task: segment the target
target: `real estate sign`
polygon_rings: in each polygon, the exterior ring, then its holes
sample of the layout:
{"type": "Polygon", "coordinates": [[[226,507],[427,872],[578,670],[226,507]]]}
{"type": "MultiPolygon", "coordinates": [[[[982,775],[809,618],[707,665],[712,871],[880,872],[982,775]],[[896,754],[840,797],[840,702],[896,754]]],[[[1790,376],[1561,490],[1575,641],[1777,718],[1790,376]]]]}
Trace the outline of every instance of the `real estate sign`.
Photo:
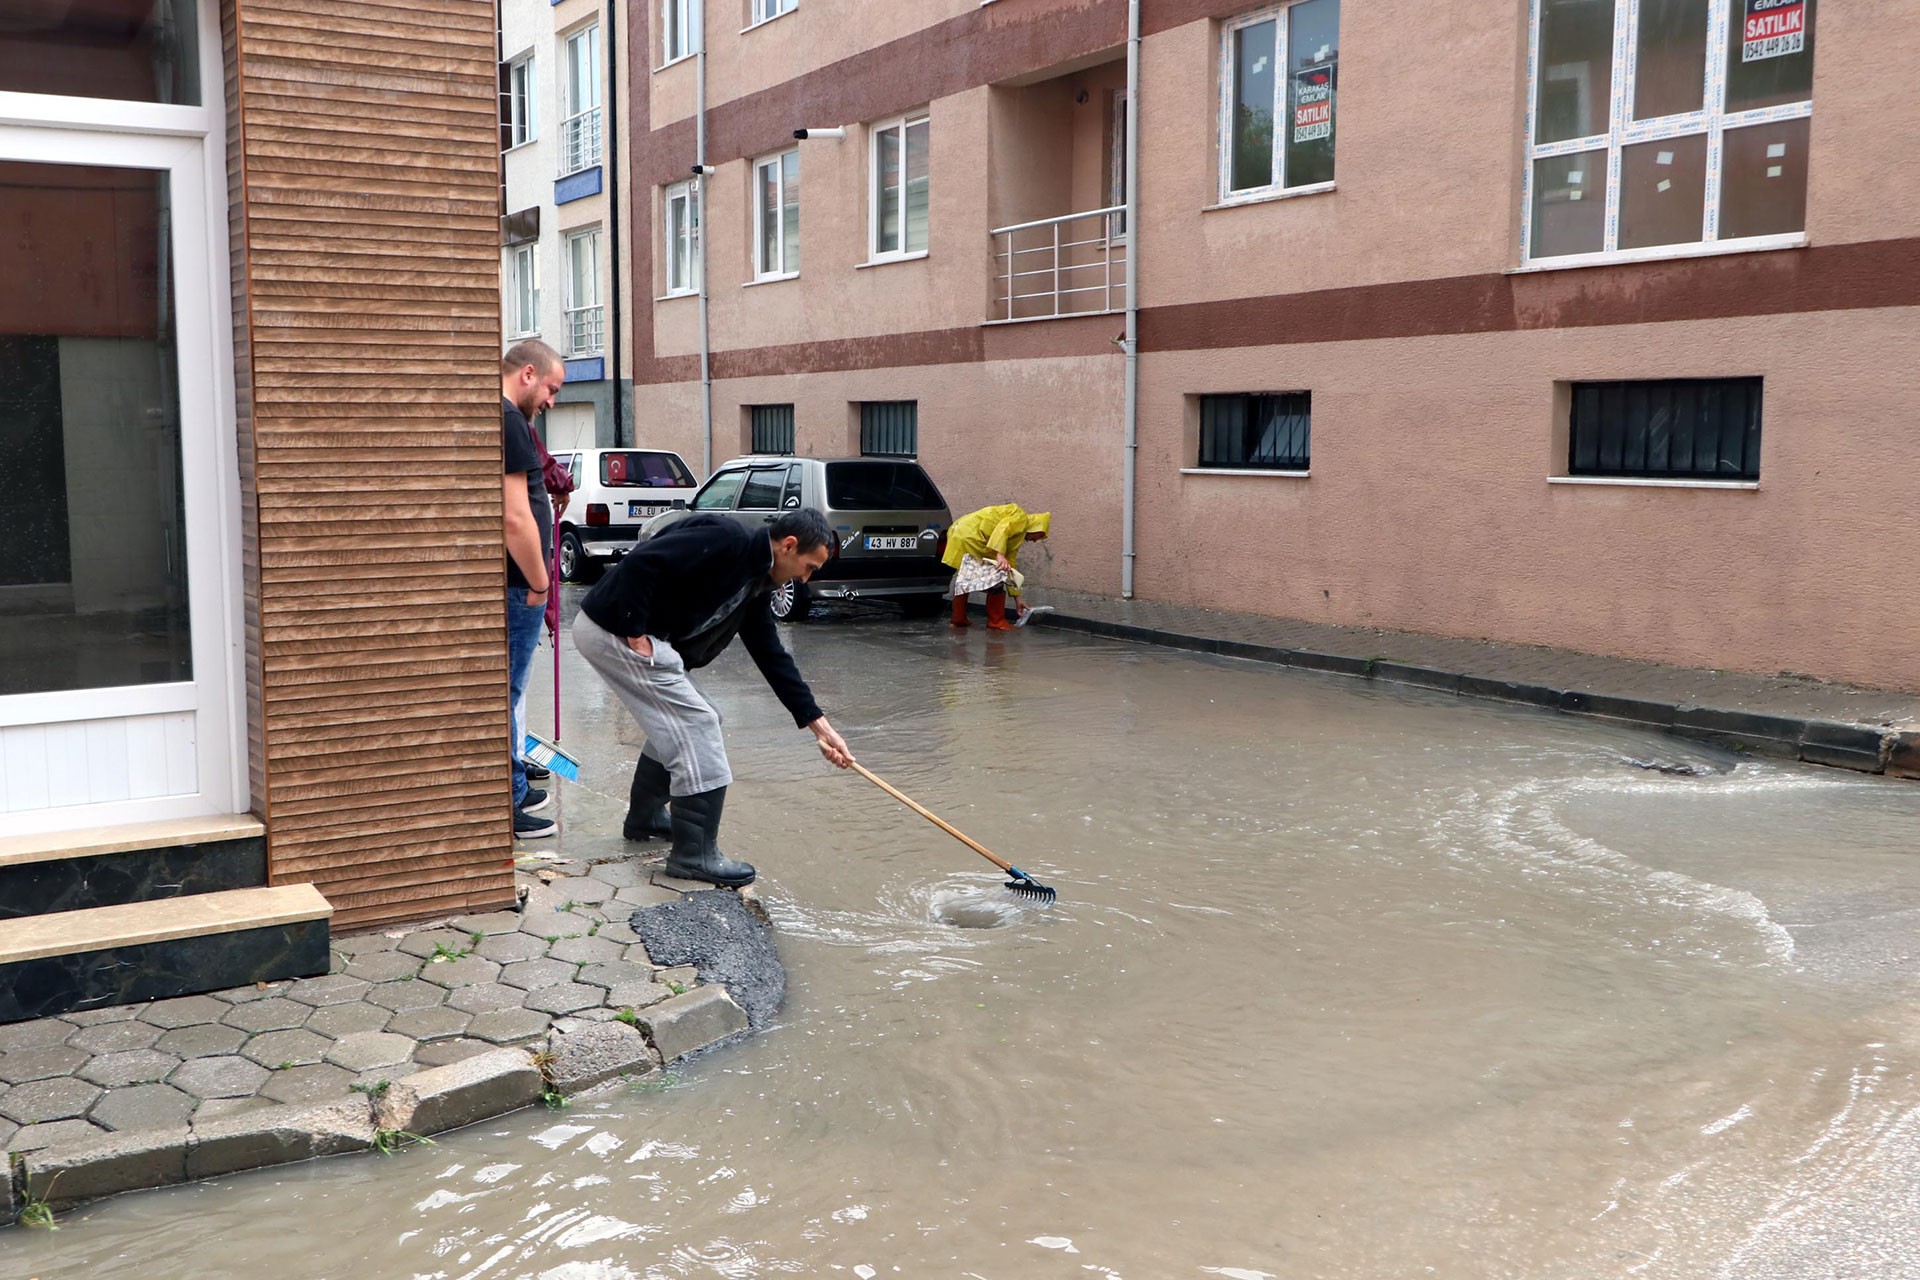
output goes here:
{"type": "Polygon", "coordinates": [[[1333,105],[1333,66],[1329,63],[1305,67],[1294,71],[1293,142],[1297,144],[1329,137],[1332,131],[1333,105]]]}
{"type": "Polygon", "coordinates": [[[1745,7],[1744,16],[1742,62],[1750,62],[1798,53],[1805,47],[1806,0],[1741,0],[1745,7]]]}

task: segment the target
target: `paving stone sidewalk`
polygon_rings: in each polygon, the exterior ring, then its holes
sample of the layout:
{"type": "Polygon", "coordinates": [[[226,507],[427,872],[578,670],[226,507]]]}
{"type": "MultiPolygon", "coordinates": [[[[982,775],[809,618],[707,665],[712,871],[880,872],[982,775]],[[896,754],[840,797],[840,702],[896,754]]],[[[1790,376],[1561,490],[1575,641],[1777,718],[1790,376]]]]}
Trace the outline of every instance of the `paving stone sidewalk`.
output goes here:
{"type": "Polygon", "coordinates": [[[503,1047],[541,1048],[552,1029],[643,1014],[698,986],[695,970],[657,968],[627,923],[635,909],[711,887],[660,876],[657,855],[602,862],[522,858],[523,909],[454,918],[407,929],[335,936],[330,974],[0,1026],[0,1148],[18,1156],[113,1134],[179,1129],[279,1105],[333,1102],[503,1047]]]}
{"type": "Polygon", "coordinates": [[[1613,719],[1746,750],[1870,772],[1920,778],[1920,695],[1850,687],[1786,673],[1764,676],[1624,660],[1563,650],[1322,624],[1050,589],[1045,598],[1056,612],[1035,618],[1042,625],[1504,700],[1613,719]]]}

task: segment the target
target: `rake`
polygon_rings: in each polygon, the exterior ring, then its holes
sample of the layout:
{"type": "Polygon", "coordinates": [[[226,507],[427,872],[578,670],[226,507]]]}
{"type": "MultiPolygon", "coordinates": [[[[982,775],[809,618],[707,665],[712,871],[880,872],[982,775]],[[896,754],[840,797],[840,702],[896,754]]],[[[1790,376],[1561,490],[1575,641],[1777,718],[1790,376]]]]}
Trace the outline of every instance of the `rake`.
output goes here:
{"type": "Polygon", "coordinates": [[[1057,896],[1055,889],[1038,882],[1025,872],[998,856],[948,823],[854,760],[850,767],[915,812],[977,852],[1011,876],[1005,887],[1019,895],[1033,899],[1042,905],[1051,904],[1057,896]]]}

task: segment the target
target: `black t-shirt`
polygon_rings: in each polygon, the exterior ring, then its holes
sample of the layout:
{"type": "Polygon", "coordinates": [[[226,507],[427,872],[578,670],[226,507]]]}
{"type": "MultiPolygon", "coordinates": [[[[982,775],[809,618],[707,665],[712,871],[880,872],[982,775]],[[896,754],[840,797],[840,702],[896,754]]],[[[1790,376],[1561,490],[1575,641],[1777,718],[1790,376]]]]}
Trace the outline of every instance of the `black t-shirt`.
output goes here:
{"type": "MultiPolygon", "coordinates": [[[[550,562],[552,545],[551,526],[552,522],[551,507],[545,491],[541,463],[530,426],[521,410],[503,397],[503,442],[504,474],[525,473],[529,505],[539,527],[543,560],[550,562]]],[[[509,553],[506,557],[507,582],[509,587],[528,588],[530,583],[509,553]]]]}

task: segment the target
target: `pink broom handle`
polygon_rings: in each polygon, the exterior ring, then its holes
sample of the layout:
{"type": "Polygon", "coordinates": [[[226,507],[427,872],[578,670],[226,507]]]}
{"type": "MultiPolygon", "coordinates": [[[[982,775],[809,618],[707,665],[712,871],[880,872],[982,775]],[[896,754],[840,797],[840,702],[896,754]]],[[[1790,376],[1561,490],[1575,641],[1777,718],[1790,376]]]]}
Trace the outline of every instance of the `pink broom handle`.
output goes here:
{"type": "MultiPolygon", "coordinates": [[[[553,646],[553,693],[554,739],[557,744],[561,736],[560,673],[560,630],[557,619],[552,636],[553,646]]],[[[556,537],[554,541],[553,559],[550,575],[550,588],[557,600],[560,584],[560,540],[556,537]]]]}

